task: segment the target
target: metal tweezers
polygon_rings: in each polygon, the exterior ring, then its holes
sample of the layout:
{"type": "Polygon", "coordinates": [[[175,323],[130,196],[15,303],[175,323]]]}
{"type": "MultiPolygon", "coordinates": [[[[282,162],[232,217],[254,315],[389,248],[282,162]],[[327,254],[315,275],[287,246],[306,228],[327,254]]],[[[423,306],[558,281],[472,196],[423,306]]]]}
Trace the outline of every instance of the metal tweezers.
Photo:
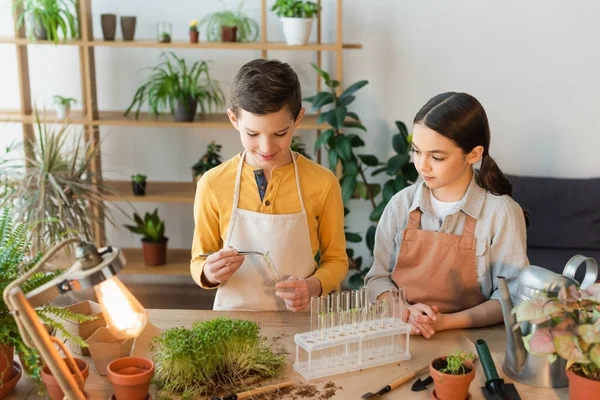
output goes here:
{"type": "MultiPolygon", "coordinates": [[[[260,252],[256,251],[239,251],[238,254],[241,255],[253,255],[251,254],[259,255],[264,257],[264,254],[260,252]]],[[[202,257],[205,258],[211,255],[217,253],[215,252],[210,252],[212,253],[207,253],[198,255],[198,257],[202,257]]]]}

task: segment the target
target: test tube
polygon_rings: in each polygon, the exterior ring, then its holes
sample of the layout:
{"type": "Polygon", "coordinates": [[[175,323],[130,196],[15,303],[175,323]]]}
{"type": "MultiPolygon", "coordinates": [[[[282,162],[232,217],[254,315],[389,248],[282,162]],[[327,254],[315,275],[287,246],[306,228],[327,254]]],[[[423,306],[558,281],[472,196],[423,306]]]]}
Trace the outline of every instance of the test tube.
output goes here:
{"type": "Polygon", "coordinates": [[[358,326],[360,322],[361,308],[361,299],[359,290],[353,290],[351,294],[351,315],[350,315],[352,327],[350,331],[351,335],[358,331],[358,326]]]}
{"type": "Polygon", "coordinates": [[[334,337],[338,334],[339,330],[339,326],[340,302],[340,295],[337,293],[332,293],[330,296],[330,306],[329,319],[330,337],[334,337]]]}
{"type": "Polygon", "coordinates": [[[359,296],[360,300],[360,316],[359,331],[363,332],[369,330],[369,310],[370,306],[369,295],[369,291],[367,287],[361,287],[359,296]]]}
{"type": "Polygon", "coordinates": [[[350,313],[351,307],[351,293],[347,291],[343,291],[341,295],[340,331],[342,335],[350,331],[351,329],[350,313]]]}
{"type": "Polygon", "coordinates": [[[320,296],[312,296],[311,299],[311,306],[310,304],[311,310],[310,331],[310,335],[315,338],[319,336],[319,322],[320,300],[320,296]]]}
{"type": "Polygon", "coordinates": [[[319,335],[319,340],[323,340],[327,339],[327,332],[328,324],[327,324],[329,309],[329,295],[323,295],[320,297],[318,325],[319,335]]]}

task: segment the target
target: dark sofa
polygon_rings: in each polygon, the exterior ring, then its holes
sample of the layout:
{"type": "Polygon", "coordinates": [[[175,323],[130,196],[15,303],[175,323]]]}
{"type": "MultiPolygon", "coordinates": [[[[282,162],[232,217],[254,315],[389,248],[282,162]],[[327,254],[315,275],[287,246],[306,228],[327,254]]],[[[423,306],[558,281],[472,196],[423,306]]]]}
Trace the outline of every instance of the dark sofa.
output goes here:
{"type": "MultiPolygon", "coordinates": [[[[527,232],[528,256],[531,264],[541,266],[561,274],[566,263],[573,255],[580,254],[593,258],[600,262],[600,178],[588,179],[577,179],[513,176],[507,176],[513,185],[513,197],[521,206],[529,211],[530,217],[530,225],[527,232]]],[[[581,280],[584,270],[582,265],[576,276],[581,280]]]]}

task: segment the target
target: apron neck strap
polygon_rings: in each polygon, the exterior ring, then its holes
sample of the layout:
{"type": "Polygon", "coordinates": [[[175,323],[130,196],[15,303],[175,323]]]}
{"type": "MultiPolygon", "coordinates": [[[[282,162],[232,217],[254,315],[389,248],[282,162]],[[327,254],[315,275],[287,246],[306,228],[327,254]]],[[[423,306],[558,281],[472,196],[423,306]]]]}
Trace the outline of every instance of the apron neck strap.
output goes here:
{"type": "Polygon", "coordinates": [[[476,224],[476,220],[472,217],[468,215],[465,214],[465,218],[466,217],[462,235],[464,237],[474,237],[475,228],[476,224]]]}
{"type": "MultiPolygon", "coordinates": [[[[406,229],[413,229],[417,230],[419,229],[422,213],[418,208],[409,213],[408,221],[407,224],[406,229]]],[[[465,218],[466,217],[464,226],[462,236],[467,237],[474,237],[475,228],[476,224],[476,220],[472,217],[465,214],[465,218]]]]}
{"type": "MultiPolygon", "coordinates": [[[[246,152],[245,150],[241,156],[241,157],[237,172],[234,193],[234,198],[233,207],[234,209],[238,208],[241,178],[246,152]]],[[[296,180],[298,194],[301,206],[302,212],[306,211],[300,187],[300,183],[297,163],[292,150],[289,149],[294,167],[295,176],[296,180]]]]}

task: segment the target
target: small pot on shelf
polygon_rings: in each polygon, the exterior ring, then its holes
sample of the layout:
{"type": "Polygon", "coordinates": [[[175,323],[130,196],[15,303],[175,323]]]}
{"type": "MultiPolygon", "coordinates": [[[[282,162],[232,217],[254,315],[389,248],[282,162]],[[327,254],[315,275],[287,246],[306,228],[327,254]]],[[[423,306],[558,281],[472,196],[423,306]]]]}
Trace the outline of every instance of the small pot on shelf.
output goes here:
{"type": "Polygon", "coordinates": [[[150,266],[161,266],[166,265],[167,259],[167,246],[168,238],[165,238],[159,242],[153,242],[145,240],[142,240],[143,253],[143,257],[145,265],[150,266]]]}
{"type": "Polygon", "coordinates": [[[116,14],[101,14],[101,23],[104,41],[115,41],[117,17],[116,14]]]}
{"type": "Polygon", "coordinates": [[[221,34],[222,42],[236,42],[237,40],[237,26],[227,27],[229,26],[221,26],[221,34]]]}

